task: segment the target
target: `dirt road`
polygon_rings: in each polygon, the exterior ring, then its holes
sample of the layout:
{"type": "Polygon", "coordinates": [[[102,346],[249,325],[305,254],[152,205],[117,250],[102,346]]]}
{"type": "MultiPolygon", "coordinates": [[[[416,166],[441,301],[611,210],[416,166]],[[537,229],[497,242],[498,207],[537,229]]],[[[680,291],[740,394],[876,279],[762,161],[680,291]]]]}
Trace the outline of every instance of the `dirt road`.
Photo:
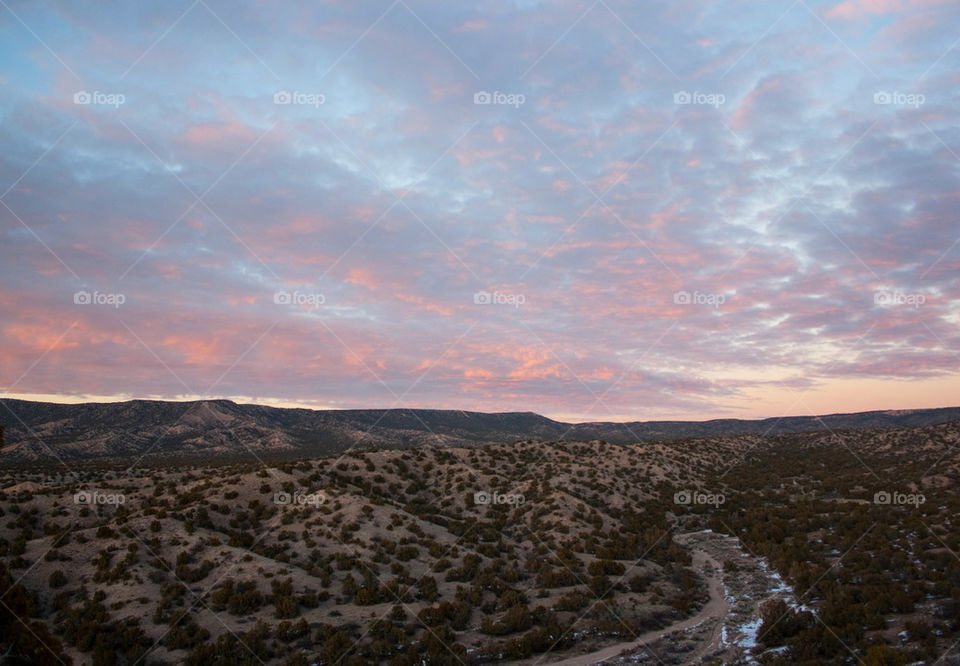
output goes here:
{"type": "Polygon", "coordinates": [[[704,530],[676,535],[675,540],[689,550],[693,559],[692,567],[707,579],[710,598],[704,607],[693,616],[662,629],[645,633],[634,640],[551,661],[548,655],[533,663],[554,666],[585,666],[606,662],[613,664],[649,664],[678,663],[695,664],[706,658],[732,662],[745,656],[757,647],[757,634],[760,628],[759,607],[767,598],[780,598],[792,605],[797,602],[789,587],[764,561],[749,554],[735,537],[704,530]],[[722,562],[731,563],[731,571],[723,571],[722,562]]]}

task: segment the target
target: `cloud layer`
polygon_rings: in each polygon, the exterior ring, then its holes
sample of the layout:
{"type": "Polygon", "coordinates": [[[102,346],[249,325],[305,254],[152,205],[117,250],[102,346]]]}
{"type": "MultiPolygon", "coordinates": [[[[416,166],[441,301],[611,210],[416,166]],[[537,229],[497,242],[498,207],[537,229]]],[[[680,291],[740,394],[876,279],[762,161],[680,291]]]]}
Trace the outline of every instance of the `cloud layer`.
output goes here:
{"type": "Polygon", "coordinates": [[[768,415],[957,404],[960,354],[960,124],[958,82],[960,6],[932,0],[767,3],[489,2],[326,2],[310,5],[204,0],[145,6],[7,1],[0,19],[0,390],[20,396],[178,397],[207,395],[323,407],[405,406],[534,411],[577,420],[768,415]]]}

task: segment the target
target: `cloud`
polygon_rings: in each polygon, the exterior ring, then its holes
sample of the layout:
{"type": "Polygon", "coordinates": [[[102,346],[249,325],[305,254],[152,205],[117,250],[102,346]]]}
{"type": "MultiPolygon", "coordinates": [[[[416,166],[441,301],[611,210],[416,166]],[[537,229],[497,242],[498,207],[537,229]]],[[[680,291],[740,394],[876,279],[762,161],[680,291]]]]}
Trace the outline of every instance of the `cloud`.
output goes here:
{"type": "Polygon", "coordinates": [[[949,0],[847,0],[834,6],[826,12],[826,16],[830,18],[857,19],[872,15],[881,15],[902,12],[917,9],[923,9],[948,4],[949,0]]]}
{"type": "Polygon", "coordinates": [[[844,406],[839,386],[855,386],[876,399],[848,398],[851,406],[895,407],[887,382],[895,377],[935,403],[956,394],[955,354],[959,353],[960,256],[955,214],[960,183],[956,74],[949,68],[955,9],[948,3],[848,0],[823,11],[837,37],[801,7],[713,8],[675,3],[550,7],[536,2],[465,10],[449,3],[384,9],[357,3],[212,8],[230,30],[199,6],[145,52],[177,17],[158,5],[103,14],[78,5],[15,7],[40,38],[58,35],[56,52],[76,77],[46,51],[24,47],[19,23],[0,25],[5,93],[0,103],[0,194],[0,278],[1,384],[29,394],[121,396],[261,395],[292,404],[367,407],[407,404],[464,409],[523,410],[594,419],[772,415],[791,406],[790,391],[809,391],[807,404],[844,406]],[[76,90],[123,93],[122,106],[72,103],[76,90]],[[80,290],[126,297],[121,307],[74,304],[80,290]],[[924,94],[923,105],[874,103],[877,91],[924,94]],[[675,92],[724,95],[720,104],[674,103],[675,92]],[[523,103],[474,103],[479,91],[524,97],[523,103]],[[323,96],[277,104],[277,91],[323,96]],[[480,292],[500,295],[501,301],[475,302],[480,292]],[[298,302],[276,302],[281,291],[298,302]]]}

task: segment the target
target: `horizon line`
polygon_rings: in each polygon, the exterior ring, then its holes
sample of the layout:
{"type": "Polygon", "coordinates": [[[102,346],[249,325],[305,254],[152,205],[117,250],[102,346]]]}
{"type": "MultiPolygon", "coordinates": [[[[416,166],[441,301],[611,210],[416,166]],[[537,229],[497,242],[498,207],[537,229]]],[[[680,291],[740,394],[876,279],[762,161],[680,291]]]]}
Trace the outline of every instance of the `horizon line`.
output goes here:
{"type": "Polygon", "coordinates": [[[897,407],[826,413],[800,413],[769,416],[720,416],[702,419],[678,418],[638,418],[573,420],[568,417],[558,417],[532,410],[487,411],[442,407],[401,406],[397,407],[358,407],[326,406],[287,400],[269,400],[261,401],[245,396],[202,396],[178,398],[141,397],[127,396],[79,396],[39,394],[18,394],[0,393],[0,398],[50,404],[71,405],[109,404],[131,402],[152,402],[179,403],[224,401],[243,406],[269,407],[276,409],[301,409],[311,411],[434,411],[471,413],[488,415],[507,414],[532,414],[557,422],[572,425],[596,423],[641,423],[674,422],[701,423],[724,420],[745,421],[761,421],[775,419],[802,418],[814,418],[873,413],[903,413],[944,409],[960,409],[960,405],[948,405],[929,407],[897,407]]]}

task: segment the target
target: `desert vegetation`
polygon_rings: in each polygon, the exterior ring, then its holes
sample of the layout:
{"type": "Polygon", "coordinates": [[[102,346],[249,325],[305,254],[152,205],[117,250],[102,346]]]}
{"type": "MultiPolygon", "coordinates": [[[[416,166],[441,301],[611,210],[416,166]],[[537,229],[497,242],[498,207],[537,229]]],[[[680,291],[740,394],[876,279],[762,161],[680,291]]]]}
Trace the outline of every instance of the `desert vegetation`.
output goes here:
{"type": "MultiPolygon", "coordinates": [[[[0,560],[3,566],[5,650],[37,663],[460,664],[550,659],[636,638],[695,616],[711,598],[706,579],[681,535],[706,529],[739,538],[745,556],[783,577],[796,597],[771,599],[754,609],[760,627],[750,648],[720,644],[704,659],[752,656],[766,663],[906,663],[937,659],[959,634],[960,570],[954,529],[957,423],[913,429],[833,433],[716,438],[625,446],[595,442],[531,441],[464,449],[355,450],[341,456],[266,464],[205,464],[131,469],[90,466],[56,473],[27,468],[4,471],[0,501],[0,560]],[[910,495],[924,495],[922,505],[898,503],[910,495]],[[874,495],[900,492],[886,505],[874,495]]],[[[719,567],[730,576],[742,565],[730,559],[719,567]]]]}

